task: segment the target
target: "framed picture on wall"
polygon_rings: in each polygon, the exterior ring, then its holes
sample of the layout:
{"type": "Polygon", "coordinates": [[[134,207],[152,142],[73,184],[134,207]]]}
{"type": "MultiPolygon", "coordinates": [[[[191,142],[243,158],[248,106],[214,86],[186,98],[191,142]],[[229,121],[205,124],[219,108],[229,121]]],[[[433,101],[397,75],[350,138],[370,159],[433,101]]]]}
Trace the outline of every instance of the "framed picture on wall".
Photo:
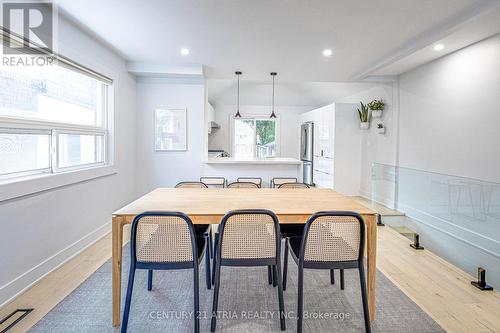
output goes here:
{"type": "Polygon", "coordinates": [[[180,109],[173,109],[167,108],[165,109],[156,109],[154,113],[155,135],[155,151],[159,152],[166,151],[187,151],[187,112],[186,108],[180,109]]]}

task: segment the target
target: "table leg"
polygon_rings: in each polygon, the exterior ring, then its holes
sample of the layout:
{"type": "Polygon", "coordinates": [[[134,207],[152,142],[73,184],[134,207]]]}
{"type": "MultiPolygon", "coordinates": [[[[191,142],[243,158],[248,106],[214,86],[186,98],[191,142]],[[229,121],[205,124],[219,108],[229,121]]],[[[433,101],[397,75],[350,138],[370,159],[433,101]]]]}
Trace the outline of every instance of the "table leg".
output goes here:
{"type": "Polygon", "coordinates": [[[363,218],[366,224],[367,232],[367,281],[368,303],[370,318],[373,321],[375,317],[375,291],[376,287],[375,283],[376,273],[376,256],[377,234],[377,226],[376,215],[370,215],[363,218]]]}
{"type": "Polygon", "coordinates": [[[120,326],[121,292],[121,282],[122,260],[123,232],[123,221],[122,217],[117,216],[113,216],[112,221],[112,326],[120,326]]]}

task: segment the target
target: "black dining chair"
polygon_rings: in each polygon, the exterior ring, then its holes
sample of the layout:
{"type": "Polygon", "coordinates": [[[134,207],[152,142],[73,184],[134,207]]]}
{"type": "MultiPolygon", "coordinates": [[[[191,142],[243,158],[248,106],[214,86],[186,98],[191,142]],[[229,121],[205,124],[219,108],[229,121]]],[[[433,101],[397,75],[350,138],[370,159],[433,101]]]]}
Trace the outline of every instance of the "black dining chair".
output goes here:
{"type": "Polygon", "coordinates": [[[177,183],[175,186],[175,188],[208,188],[208,187],[205,183],[196,181],[182,181],[184,182],[177,183]]]}
{"type": "Polygon", "coordinates": [[[280,248],[280,228],[277,216],[272,212],[268,210],[257,209],[249,210],[237,210],[227,213],[222,219],[219,230],[219,237],[215,247],[215,282],[212,313],[211,328],[211,332],[215,332],[217,316],[221,269],[222,266],[276,266],[277,276],[279,311],[281,330],[286,330],[285,322],[284,305],[281,275],[280,248]]]}
{"type": "Polygon", "coordinates": [[[297,178],[293,177],[275,177],[271,179],[270,183],[270,187],[273,188],[278,188],[281,184],[288,183],[295,183],[297,182],[297,178]]]}
{"type": "MultiPolygon", "coordinates": [[[[212,236],[211,225],[207,224],[195,224],[194,226],[197,235],[201,234],[208,238],[208,242],[209,254],[210,258],[213,258],[213,247],[212,236]]],[[[207,184],[201,181],[200,182],[194,181],[183,181],[185,182],[176,183],[175,188],[199,188],[204,189],[208,188],[207,184]]]]}
{"type": "Polygon", "coordinates": [[[298,292],[297,315],[297,332],[301,333],[303,324],[303,297],[304,269],[358,269],[364,317],[365,331],[371,333],[368,305],[364,261],[365,231],[365,224],[363,219],[358,213],[339,211],[327,211],[313,214],[308,220],[304,228],[303,237],[289,237],[290,252],[298,267],[298,292]]]}
{"type": "Polygon", "coordinates": [[[143,269],[148,270],[148,291],[152,290],[153,270],[172,270],[193,268],[194,276],[194,332],[199,333],[199,265],[205,253],[206,264],[206,280],[208,290],[211,286],[210,275],[210,259],[205,250],[208,246],[207,238],[196,234],[192,221],[186,214],[179,212],[145,212],[135,217],[131,227],[131,233],[130,248],[131,252],[129,277],[124,310],[121,329],[122,333],[127,331],[135,274],[136,269],[143,269]]]}
{"type": "Polygon", "coordinates": [[[220,188],[224,188],[226,184],[226,179],[223,177],[203,176],[205,177],[200,177],[200,182],[204,183],[205,184],[209,187],[211,186],[213,187],[220,188]]]}
{"type": "Polygon", "coordinates": [[[238,177],[237,180],[237,182],[242,182],[246,183],[251,182],[249,183],[254,183],[260,188],[262,185],[262,178],[256,177],[238,177]]]}
{"type": "Polygon", "coordinates": [[[292,183],[283,183],[278,186],[279,189],[309,189],[310,187],[310,186],[304,183],[294,182],[290,182],[292,183]]]}
{"type": "Polygon", "coordinates": [[[227,185],[227,188],[259,188],[259,187],[256,183],[252,182],[244,182],[236,181],[238,182],[234,182],[227,185]]]}

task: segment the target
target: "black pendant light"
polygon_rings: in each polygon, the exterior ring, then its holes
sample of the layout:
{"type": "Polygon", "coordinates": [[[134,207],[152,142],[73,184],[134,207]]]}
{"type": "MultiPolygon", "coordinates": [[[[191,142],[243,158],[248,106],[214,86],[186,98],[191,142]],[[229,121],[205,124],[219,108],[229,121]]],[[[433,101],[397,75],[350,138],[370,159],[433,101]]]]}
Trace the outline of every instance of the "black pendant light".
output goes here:
{"type": "Polygon", "coordinates": [[[241,118],[241,115],[239,109],[239,104],[240,84],[240,75],[243,73],[240,71],[236,71],[235,73],[237,76],[237,111],[234,117],[237,118],[241,118]]]}
{"type": "Polygon", "coordinates": [[[275,72],[271,72],[270,74],[272,77],[272,82],[273,80],[272,87],[273,85],[272,100],[272,114],[271,112],[270,118],[276,118],[275,109],[275,76],[278,74],[275,72]]]}

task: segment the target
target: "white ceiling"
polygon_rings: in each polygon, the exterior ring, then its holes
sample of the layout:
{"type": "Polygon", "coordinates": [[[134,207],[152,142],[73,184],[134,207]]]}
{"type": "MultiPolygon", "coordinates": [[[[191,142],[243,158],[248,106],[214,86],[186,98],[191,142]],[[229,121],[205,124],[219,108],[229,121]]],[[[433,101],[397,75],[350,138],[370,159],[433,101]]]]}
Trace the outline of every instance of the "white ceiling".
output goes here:
{"type": "MultiPolygon", "coordinates": [[[[235,70],[243,70],[246,80],[268,80],[269,71],[277,71],[282,82],[331,81],[350,81],[398,51],[413,40],[437,31],[449,29],[453,22],[472,15],[482,8],[499,0],[341,0],[274,0],[222,0],[204,1],[190,0],[176,1],[154,0],[143,1],[133,0],[57,0],[60,10],[87,28],[117,50],[127,59],[134,62],[187,66],[193,64],[203,64],[207,77],[217,79],[233,79],[235,70]],[[324,48],[331,48],[335,54],[330,58],[324,58],[321,53],[324,48]],[[180,47],[188,47],[192,53],[188,56],[180,56],[180,47]]],[[[299,86],[292,89],[309,89],[299,86]]]]}
{"type": "MultiPolygon", "coordinates": [[[[305,106],[314,108],[330,104],[340,98],[354,94],[361,91],[367,90],[376,85],[375,83],[345,83],[323,82],[281,82],[277,76],[277,81],[275,87],[275,104],[278,106],[305,106]]],[[[270,80],[266,82],[260,81],[240,81],[240,105],[249,105],[270,106],[272,103],[272,84],[270,80]]],[[[236,105],[237,88],[236,79],[231,80],[221,79],[210,79],[207,84],[209,101],[213,106],[220,105],[236,105]]]]}

